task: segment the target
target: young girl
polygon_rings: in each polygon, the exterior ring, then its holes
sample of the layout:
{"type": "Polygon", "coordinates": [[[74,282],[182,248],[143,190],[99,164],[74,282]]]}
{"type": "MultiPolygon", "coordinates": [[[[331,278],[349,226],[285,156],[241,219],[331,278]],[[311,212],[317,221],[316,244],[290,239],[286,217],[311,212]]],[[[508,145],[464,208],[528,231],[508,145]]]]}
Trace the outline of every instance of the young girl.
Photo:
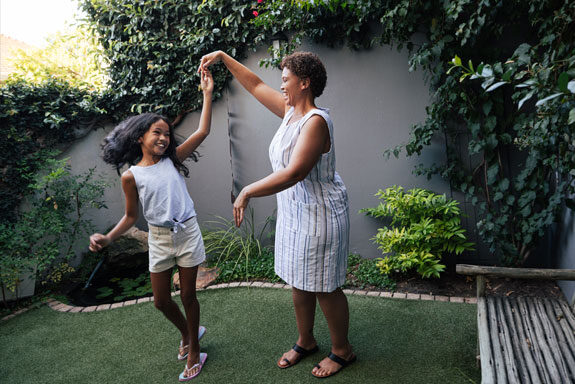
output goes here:
{"type": "Polygon", "coordinates": [[[150,112],[131,117],[119,124],[106,138],[103,145],[103,157],[106,162],[115,165],[118,170],[126,163],[133,165],[120,176],[125,197],[125,214],[113,229],[105,235],[96,233],[90,237],[90,251],[99,252],[135,224],[138,217],[138,198],[142,205],[144,216],[149,226],[149,266],[155,306],[180,330],[182,339],[178,355],[179,360],[187,359],[186,367],[179,377],[180,381],[190,380],[199,374],[207,357],[207,353],[200,353],[199,340],[206,328],[199,326],[199,305],[196,295],[196,279],[199,264],[205,260],[204,244],[197,221],[193,202],[187,190],[182,173],[187,177],[189,172],[183,163],[188,157],[197,158],[194,152],[210,132],[212,107],[213,79],[210,72],[206,70],[201,72],[201,86],[203,90],[203,107],[198,129],[182,145],[177,145],[173,128],[165,117],[150,112]],[[178,264],[181,287],[181,298],[185,312],[185,317],[171,297],[171,276],[173,267],[178,264]]]}

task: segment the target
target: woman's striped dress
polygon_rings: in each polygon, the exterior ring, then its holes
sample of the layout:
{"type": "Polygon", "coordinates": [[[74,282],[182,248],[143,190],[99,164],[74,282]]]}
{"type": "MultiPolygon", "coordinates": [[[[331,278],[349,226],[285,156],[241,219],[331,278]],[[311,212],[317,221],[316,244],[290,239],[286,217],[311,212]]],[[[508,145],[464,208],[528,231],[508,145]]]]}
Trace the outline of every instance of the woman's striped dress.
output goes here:
{"type": "Polygon", "coordinates": [[[348,200],[345,185],[335,169],[335,149],[332,123],[327,109],[315,109],[310,111],[299,121],[287,124],[294,112],[293,106],[286,114],[270,145],[269,152],[273,170],[276,171],[287,167],[301,130],[306,121],[315,114],[321,116],[328,125],[331,143],[330,151],[323,154],[305,179],[293,186],[277,194],[277,221],[275,239],[275,272],[285,281],[297,289],[314,292],[331,292],[344,284],[346,275],[347,261],[349,246],[349,223],[348,200]]]}

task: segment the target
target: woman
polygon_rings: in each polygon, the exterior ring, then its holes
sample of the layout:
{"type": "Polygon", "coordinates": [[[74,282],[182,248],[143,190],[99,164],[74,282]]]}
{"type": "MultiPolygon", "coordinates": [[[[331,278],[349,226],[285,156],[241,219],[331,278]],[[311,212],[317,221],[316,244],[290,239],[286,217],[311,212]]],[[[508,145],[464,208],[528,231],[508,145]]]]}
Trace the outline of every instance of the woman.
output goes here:
{"type": "Polygon", "coordinates": [[[277,194],[278,207],[275,246],[275,272],[291,286],[299,337],[294,347],[282,355],[277,364],[279,368],[287,368],[296,364],[303,358],[317,351],[318,347],[313,332],[315,309],[317,300],[327,320],[332,343],[331,353],[312,369],[312,375],[322,378],[332,376],[354,361],[356,357],[348,340],[349,312],[347,300],[340,287],[344,284],[347,265],[349,230],[348,202],[345,186],[335,170],[335,161],[332,124],[327,110],[316,108],[315,98],[322,94],[327,78],[324,66],[316,55],[308,52],[297,52],[284,58],[281,65],[282,73],[281,93],[266,84],[250,70],[222,51],[216,51],[202,57],[198,71],[207,70],[208,66],[221,61],[246,90],[273,113],[284,120],[272,140],[269,151],[274,173],[243,188],[234,202],[234,219],[237,226],[241,224],[250,198],[277,194]]]}

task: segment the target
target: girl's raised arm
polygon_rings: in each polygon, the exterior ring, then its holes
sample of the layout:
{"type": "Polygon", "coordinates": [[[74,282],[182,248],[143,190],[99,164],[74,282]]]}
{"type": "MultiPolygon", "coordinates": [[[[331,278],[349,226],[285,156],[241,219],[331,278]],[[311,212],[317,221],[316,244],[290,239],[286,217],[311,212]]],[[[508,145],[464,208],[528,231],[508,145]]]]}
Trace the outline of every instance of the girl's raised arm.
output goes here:
{"type": "Polygon", "coordinates": [[[222,51],[215,51],[202,57],[198,71],[204,70],[209,66],[220,61],[224,63],[227,68],[232,74],[242,85],[250,93],[262,104],[272,112],[281,118],[283,118],[288,108],[286,103],[282,94],[265,83],[254,73],[236,60],[222,51]]]}
{"type": "Polygon", "coordinates": [[[205,139],[209,135],[211,127],[212,109],[212,97],[214,84],[212,74],[207,70],[200,71],[201,83],[201,87],[203,91],[203,105],[198,129],[191,135],[180,145],[176,149],[176,154],[179,160],[182,162],[190,156],[205,139]]]}
{"type": "Polygon", "coordinates": [[[93,234],[90,238],[89,250],[93,252],[98,252],[108,245],[134,225],[138,217],[138,194],[135,179],[132,173],[128,170],[122,174],[121,180],[125,198],[125,214],[111,231],[105,235],[98,233],[93,234]]]}

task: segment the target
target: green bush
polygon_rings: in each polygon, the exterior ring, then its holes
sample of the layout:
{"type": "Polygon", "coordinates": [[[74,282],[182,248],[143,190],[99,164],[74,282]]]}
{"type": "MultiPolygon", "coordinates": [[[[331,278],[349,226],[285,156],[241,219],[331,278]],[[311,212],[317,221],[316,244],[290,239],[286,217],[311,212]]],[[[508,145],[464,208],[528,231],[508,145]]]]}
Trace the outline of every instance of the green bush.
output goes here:
{"type": "Polygon", "coordinates": [[[350,254],[348,260],[348,266],[346,282],[346,286],[364,288],[369,286],[381,289],[395,290],[396,284],[394,280],[388,275],[382,274],[377,265],[377,259],[365,259],[356,254],[350,254]]]}
{"type": "Polygon", "coordinates": [[[460,227],[460,211],[457,201],[447,199],[445,195],[438,195],[426,190],[417,188],[404,192],[402,187],[395,186],[384,190],[379,190],[376,196],[383,201],[375,208],[367,208],[360,211],[377,218],[391,217],[391,225],[379,229],[374,239],[385,257],[378,260],[377,265],[383,274],[416,270],[418,274],[425,278],[431,276],[438,277],[445,267],[441,262],[444,253],[453,253],[458,255],[467,250],[471,250],[473,244],[466,241],[465,230],[460,227]]]}
{"type": "Polygon", "coordinates": [[[79,175],[72,175],[65,160],[49,160],[46,172],[38,176],[31,187],[35,192],[27,201],[28,207],[12,222],[0,224],[0,286],[13,292],[19,283],[19,275],[24,274],[36,275],[41,281],[61,280],[64,274],[72,271],[66,263],[75,256],[74,247],[79,239],[84,239],[94,228],[85,215],[88,208],[105,208],[102,197],[106,184],[101,181],[93,181],[94,169],[79,175]]]}
{"type": "Polygon", "coordinates": [[[100,96],[98,92],[79,89],[59,79],[50,79],[40,84],[32,84],[22,80],[8,81],[0,87],[0,124],[3,134],[3,139],[0,144],[0,169],[2,176],[0,183],[0,222],[11,222],[18,216],[18,209],[23,198],[33,192],[32,185],[37,173],[47,166],[45,161],[55,158],[58,152],[54,148],[60,148],[76,139],[79,127],[88,127],[95,122],[95,118],[103,115],[105,111],[99,108],[96,102],[100,96]]]}

